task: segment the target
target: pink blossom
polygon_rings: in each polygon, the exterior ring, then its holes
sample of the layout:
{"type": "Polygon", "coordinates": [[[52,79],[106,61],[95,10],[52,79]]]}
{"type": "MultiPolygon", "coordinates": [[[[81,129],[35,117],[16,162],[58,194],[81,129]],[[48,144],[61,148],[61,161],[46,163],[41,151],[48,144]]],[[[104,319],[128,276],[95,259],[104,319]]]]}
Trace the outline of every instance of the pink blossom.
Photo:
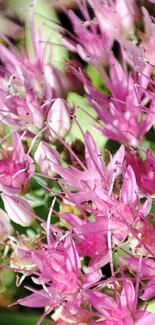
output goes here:
{"type": "Polygon", "coordinates": [[[149,148],[147,148],[146,153],[146,157],[144,161],[139,155],[138,152],[127,152],[126,154],[126,158],[127,164],[130,164],[135,172],[137,183],[143,193],[147,193],[151,194],[155,193],[155,158],[151,149],[149,148]]]}
{"type": "Polygon", "coordinates": [[[33,52],[32,59],[23,47],[20,54],[6,38],[7,47],[0,43],[0,56],[3,66],[0,73],[0,121],[19,129],[12,133],[12,148],[1,149],[0,172],[0,183],[1,195],[7,215],[3,211],[0,217],[0,241],[3,243],[11,232],[9,219],[22,226],[29,227],[35,218],[41,221],[43,230],[36,235],[34,240],[26,235],[17,235],[17,239],[12,236],[7,244],[13,251],[10,256],[10,268],[20,272],[22,276],[18,284],[29,274],[32,286],[26,288],[31,292],[27,297],[19,299],[14,303],[33,308],[45,308],[44,312],[37,324],[39,325],[46,315],[52,312],[51,316],[55,325],[147,325],[155,325],[155,315],[142,308],[139,300],[147,300],[155,296],[155,252],[155,230],[149,221],[153,198],[148,195],[154,193],[155,158],[151,149],[147,149],[145,161],[138,156],[138,147],[145,135],[153,126],[155,109],[154,101],[153,58],[154,34],[154,28],[148,13],[143,9],[146,35],[146,39],[141,36],[143,44],[139,46],[123,38],[133,32],[136,13],[134,0],[90,0],[78,3],[84,22],[70,9],[67,14],[73,26],[73,33],[62,28],[57,24],[64,43],[69,49],[94,65],[99,75],[99,83],[103,78],[103,85],[97,89],[82,68],[73,64],[63,75],[50,63],[52,57],[50,52],[49,59],[45,63],[45,55],[47,43],[43,42],[42,27],[35,34],[34,21],[34,8],[31,9],[30,24],[33,52]],[[100,118],[92,118],[98,131],[112,139],[123,143],[113,156],[106,150],[107,158],[105,162],[90,132],[84,132],[67,101],[61,97],[74,82],[75,86],[78,77],[77,88],[82,81],[89,102],[100,118]],[[57,194],[60,212],[54,207],[55,199],[53,201],[46,222],[35,215],[30,204],[21,196],[29,187],[31,178],[35,171],[34,163],[29,154],[36,140],[43,133],[43,141],[40,142],[34,154],[34,158],[41,172],[40,176],[45,177],[47,182],[38,181],[43,190],[36,190],[36,195],[44,195],[47,203],[52,195],[57,194]],[[62,138],[70,131],[72,119],[82,132],[84,151],[79,153],[76,146],[79,140],[69,145],[62,138]],[[26,136],[34,137],[26,154],[21,140],[26,136]],[[118,60],[111,50],[115,41],[119,43],[118,60]],[[62,161],[66,148],[71,157],[70,165],[62,161]],[[64,152],[60,155],[55,149],[60,141],[65,147],[64,152]],[[51,180],[57,181],[61,190],[56,190],[51,180]],[[89,12],[92,8],[95,17],[91,20],[89,12]],[[107,263],[110,271],[107,277],[105,268],[107,263]],[[109,66],[104,70],[105,59],[109,66]],[[131,153],[129,149],[131,145],[135,148],[131,153]],[[151,62],[147,65],[147,56],[151,62]],[[76,74],[74,79],[71,71],[76,74]],[[45,190],[50,192],[45,194],[45,190]]]}
{"type": "Polygon", "coordinates": [[[109,52],[112,47],[114,40],[116,37],[118,32],[127,33],[133,29],[135,14],[135,2],[136,1],[132,0],[129,5],[126,0],[125,1],[117,0],[113,5],[109,3],[94,0],[90,0],[89,2],[93,9],[95,14],[95,19],[91,20],[87,7],[83,4],[78,4],[84,18],[84,23],[78,18],[72,10],[65,11],[71,21],[73,26],[74,34],[67,33],[67,36],[61,33],[63,42],[68,49],[73,52],[77,52],[81,57],[85,61],[89,60],[98,64],[102,64],[104,60],[107,60],[109,52]]]}
{"type": "Polygon", "coordinates": [[[0,187],[2,191],[10,195],[25,191],[29,184],[30,179],[34,172],[34,166],[33,161],[29,155],[25,154],[21,139],[18,133],[14,132],[13,134],[12,153],[8,152],[6,159],[4,156],[4,159],[0,160],[0,172],[1,170],[0,179],[0,187]]]}
{"type": "Polygon", "coordinates": [[[40,104],[37,98],[36,99],[32,90],[27,94],[26,93],[26,98],[23,98],[19,96],[10,94],[4,90],[0,89],[0,100],[2,108],[1,113],[0,111],[2,121],[6,124],[10,126],[23,127],[25,127],[29,129],[29,124],[31,127],[30,131],[32,128],[32,124],[37,128],[42,128],[43,124],[44,113],[42,109],[40,109],[40,104]]]}
{"type": "Polygon", "coordinates": [[[19,304],[30,307],[49,307],[55,310],[61,305],[66,309],[67,313],[69,312],[74,315],[77,313],[81,305],[83,298],[83,293],[86,289],[88,287],[99,281],[102,275],[100,271],[95,271],[93,268],[85,274],[81,273],[81,264],[75,244],[71,238],[70,234],[66,234],[66,238],[64,241],[60,238],[57,243],[54,243],[51,236],[51,241],[48,246],[42,244],[42,249],[31,249],[29,254],[23,250],[19,250],[20,256],[34,263],[37,267],[39,271],[39,278],[33,277],[32,279],[35,283],[43,286],[43,289],[37,291],[32,289],[32,294],[25,298],[18,300],[19,304]]]}
{"type": "Polygon", "coordinates": [[[90,2],[93,8],[94,8],[95,14],[99,22],[99,24],[103,32],[108,34],[109,38],[114,39],[119,31],[119,33],[125,33],[127,34],[133,29],[136,10],[136,5],[134,0],[131,0],[130,3],[126,0],[116,0],[115,2],[105,1],[90,0],[90,2]]]}
{"type": "Polygon", "coordinates": [[[143,288],[143,292],[140,298],[143,300],[148,300],[154,297],[155,295],[155,280],[153,279],[151,279],[143,288]]]}
{"type": "Polygon", "coordinates": [[[33,52],[33,56],[31,57],[22,45],[19,52],[7,38],[5,40],[9,46],[9,49],[2,44],[0,44],[0,58],[4,65],[0,79],[0,100],[1,106],[0,115],[3,122],[9,125],[27,129],[31,132],[31,136],[37,132],[37,130],[42,128],[44,120],[46,120],[48,111],[51,107],[52,99],[62,95],[66,95],[70,82],[68,79],[67,74],[61,72],[51,64],[51,56],[52,48],[51,48],[48,59],[45,60],[46,50],[47,45],[43,38],[43,29],[40,25],[37,32],[35,32],[34,23],[34,10],[32,7],[30,21],[30,33],[32,41],[33,52]]]}
{"type": "Polygon", "coordinates": [[[80,5],[80,8],[84,17],[85,23],[80,20],[72,10],[68,10],[66,13],[71,21],[75,35],[70,34],[66,37],[62,32],[61,34],[63,43],[70,51],[78,53],[84,61],[89,61],[89,59],[98,63],[102,63],[106,57],[108,52],[111,47],[111,40],[107,37],[106,33],[102,32],[98,23],[96,20],[91,20],[87,9],[85,5],[80,5]],[[99,27],[100,32],[97,31],[99,27]]]}
{"type": "Polygon", "coordinates": [[[63,179],[63,183],[60,179],[60,183],[66,196],[67,200],[76,205],[81,204],[83,208],[90,212],[94,216],[93,227],[91,221],[83,222],[79,220],[74,215],[66,214],[62,215],[62,218],[64,218],[78,235],[79,242],[77,244],[80,253],[87,254],[91,257],[91,263],[103,263],[106,258],[106,246],[105,235],[107,235],[109,219],[111,219],[111,230],[114,243],[118,245],[124,241],[130,232],[130,230],[140,219],[141,215],[146,216],[150,211],[152,202],[149,196],[142,207],[138,195],[138,188],[134,172],[131,166],[126,167],[123,165],[124,155],[124,146],[121,146],[120,148],[113,158],[110,155],[110,161],[109,165],[105,167],[103,160],[90,134],[87,132],[85,136],[86,148],[86,169],[84,165],[84,171],[77,170],[76,168],[65,168],[55,163],[54,169],[63,179]],[[120,174],[123,174],[123,183],[120,189],[119,198],[114,192],[114,185],[115,181],[120,174]],[[93,206],[90,208],[86,201],[91,201],[93,206]],[[71,188],[77,191],[75,192],[70,191],[70,188],[71,188]],[[92,254],[94,249],[95,255],[92,254]],[[87,245],[84,244],[86,240],[87,245]],[[102,242],[101,246],[98,244],[102,242]]]}
{"type": "Polygon", "coordinates": [[[131,243],[130,245],[133,253],[141,256],[141,246],[143,242],[145,246],[145,249],[143,249],[143,256],[147,256],[150,255],[150,252],[154,252],[155,248],[154,238],[155,234],[155,231],[150,222],[142,216],[141,220],[139,220],[138,224],[137,235],[137,239],[131,237],[131,243]],[[149,249],[149,253],[148,251],[149,249]]]}
{"type": "Polygon", "coordinates": [[[145,310],[141,310],[135,309],[135,304],[136,294],[135,290],[131,281],[125,280],[121,294],[118,303],[111,297],[99,292],[95,290],[91,291],[89,290],[84,294],[86,298],[91,305],[95,307],[95,309],[99,311],[102,316],[106,320],[93,322],[92,325],[98,324],[109,325],[144,325],[148,324],[149,325],[153,325],[155,321],[155,314],[150,313],[145,310]]]}
{"type": "Polygon", "coordinates": [[[147,8],[142,7],[143,14],[144,18],[145,30],[145,35],[142,35],[142,46],[144,50],[144,54],[145,58],[149,61],[150,64],[154,65],[155,63],[155,49],[154,51],[155,43],[155,29],[151,17],[146,9],[147,8]]]}
{"type": "Polygon", "coordinates": [[[107,240],[107,235],[105,235],[104,228],[102,228],[103,224],[104,223],[100,223],[100,232],[96,232],[97,228],[97,222],[91,223],[86,223],[86,221],[71,213],[70,213],[65,212],[58,215],[68,223],[75,233],[76,241],[76,248],[78,252],[79,256],[83,257],[85,256],[89,256],[90,260],[88,267],[94,267],[95,269],[99,269],[103,266],[107,264],[109,262],[109,258],[107,240]]]}
{"type": "Polygon", "coordinates": [[[105,80],[108,88],[112,96],[107,97],[89,85],[89,83],[83,75],[83,79],[85,84],[88,95],[87,97],[91,105],[95,110],[100,118],[104,122],[104,126],[100,123],[94,127],[101,133],[112,139],[125,144],[135,146],[141,142],[145,134],[149,131],[153,124],[154,114],[154,102],[151,98],[151,94],[145,94],[145,90],[147,88],[150,77],[151,71],[150,65],[143,68],[143,73],[137,76],[136,80],[132,78],[131,74],[127,73],[121,66],[111,53],[109,61],[110,67],[110,78],[105,75],[105,80]],[[150,111],[144,106],[149,103],[150,111]],[[148,101],[150,97],[150,104],[148,101]]]}
{"type": "Polygon", "coordinates": [[[129,267],[129,268],[138,273],[139,272],[140,272],[141,276],[142,276],[148,279],[152,277],[154,277],[155,273],[155,263],[154,259],[146,258],[143,257],[142,260],[141,266],[141,270],[139,271],[139,257],[136,257],[131,255],[128,257],[121,258],[122,262],[129,267]]]}
{"type": "Polygon", "coordinates": [[[114,182],[118,176],[121,172],[121,166],[123,162],[125,153],[123,144],[113,158],[111,157],[109,165],[106,167],[101,155],[90,133],[87,131],[84,137],[85,137],[86,152],[85,156],[86,162],[86,167],[81,162],[81,166],[84,170],[82,171],[73,167],[65,168],[57,164],[54,164],[54,170],[65,180],[67,185],[69,185],[73,188],[79,192],[75,195],[71,193],[69,195],[75,198],[77,202],[82,201],[80,202],[89,200],[90,197],[85,185],[86,182],[93,192],[94,187],[101,189],[103,193],[107,194],[109,190],[111,193],[114,182]]]}

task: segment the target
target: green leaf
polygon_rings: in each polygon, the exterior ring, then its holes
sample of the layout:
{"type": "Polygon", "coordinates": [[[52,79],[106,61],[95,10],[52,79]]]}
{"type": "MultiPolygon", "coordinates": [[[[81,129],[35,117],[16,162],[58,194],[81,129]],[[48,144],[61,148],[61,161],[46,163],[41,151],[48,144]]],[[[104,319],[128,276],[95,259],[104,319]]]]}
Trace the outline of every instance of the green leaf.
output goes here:
{"type": "Polygon", "coordinates": [[[155,314],[155,299],[150,299],[152,300],[148,301],[148,304],[147,311],[149,311],[155,314]]]}
{"type": "MultiPolygon", "coordinates": [[[[90,124],[95,124],[95,123],[92,118],[88,116],[85,112],[84,112],[79,108],[82,108],[92,116],[97,119],[97,115],[95,111],[89,105],[86,99],[83,97],[75,93],[70,92],[68,95],[67,101],[68,101],[70,105],[75,105],[76,109],[75,110],[75,115],[81,127],[84,132],[88,130],[92,135],[96,143],[100,150],[102,149],[107,140],[108,139],[95,130],[93,128],[90,124]]],[[[67,139],[73,141],[76,139],[79,139],[83,141],[83,137],[81,132],[75,122],[73,122],[71,130],[69,134],[66,138],[67,139]]]]}
{"type": "Polygon", "coordinates": [[[155,129],[152,127],[148,132],[145,137],[146,139],[152,142],[155,142],[155,129]]]}
{"type": "Polygon", "coordinates": [[[120,246],[121,247],[117,249],[117,253],[113,254],[113,261],[115,269],[119,268],[118,267],[118,259],[120,257],[126,257],[127,255],[125,252],[125,251],[131,253],[129,245],[126,243],[124,243],[124,244],[120,246]],[[118,258],[117,257],[118,255],[118,258]]]}
{"type": "MultiPolygon", "coordinates": [[[[55,12],[51,10],[51,8],[48,4],[48,3],[43,0],[38,0],[37,3],[35,10],[35,26],[37,31],[38,26],[43,25],[43,39],[45,42],[48,41],[52,43],[52,42],[59,45],[54,45],[52,47],[52,64],[60,69],[64,68],[63,67],[62,63],[64,59],[68,59],[68,52],[64,47],[60,46],[58,46],[61,44],[61,39],[57,32],[56,33],[57,26],[49,21],[48,19],[50,19],[56,22],[59,22],[58,18],[55,12]],[[39,16],[42,15],[43,17],[39,16]]],[[[33,51],[32,50],[32,46],[30,34],[30,23],[29,16],[26,22],[26,41],[27,47],[32,56],[33,51]]],[[[46,56],[46,61],[48,61],[49,54],[51,50],[51,46],[50,44],[47,48],[45,56],[46,56]]]]}
{"type": "Polygon", "coordinates": [[[120,144],[116,141],[109,139],[108,139],[105,145],[103,152],[104,161],[107,163],[109,163],[110,159],[109,153],[108,153],[109,152],[113,155],[115,154],[120,147],[120,144]],[[109,151],[107,153],[106,149],[109,151]]]}
{"type": "MultiPolygon", "coordinates": [[[[48,41],[52,42],[56,44],[61,44],[61,40],[60,37],[55,30],[56,29],[56,25],[51,23],[48,19],[54,20],[55,22],[59,22],[58,18],[56,14],[51,8],[50,2],[49,1],[49,5],[47,1],[42,0],[38,0],[36,5],[35,8],[35,27],[37,32],[37,30],[39,25],[43,25],[43,38],[45,42],[48,41]]],[[[30,11],[33,0],[11,0],[11,7],[13,7],[17,10],[19,11],[19,15],[25,20],[26,24],[26,44],[30,57],[33,57],[32,40],[31,41],[30,28],[30,11]]],[[[60,69],[64,68],[63,67],[62,63],[64,59],[68,59],[68,51],[63,47],[54,45],[52,48],[52,63],[60,69]]],[[[49,53],[49,49],[47,49],[51,47],[51,45],[47,46],[46,57],[47,58],[49,53]]]]}
{"type": "Polygon", "coordinates": [[[25,196],[25,197],[27,201],[33,208],[38,207],[44,204],[46,204],[46,197],[44,196],[40,196],[35,193],[31,191],[31,192],[26,193],[25,196]]]}
{"type": "Polygon", "coordinates": [[[106,95],[110,95],[110,92],[109,91],[104,84],[103,79],[100,75],[96,69],[93,65],[88,65],[86,69],[86,71],[88,75],[91,80],[92,84],[101,92],[106,95]]]}
{"type": "MultiPolygon", "coordinates": [[[[24,313],[15,314],[11,313],[9,315],[8,311],[6,314],[1,313],[0,320],[0,324],[3,325],[22,325],[34,325],[36,324],[38,320],[41,315],[32,315],[28,316],[24,315],[24,313]]],[[[41,324],[43,325],[47,325],[47,317],[41,324]]]]}
{"type": "Polygon", "coordinates": [[[4,286],[8,286],[7,287],[13,284],[15,280],[15,274],[12,270],[2,269],[2,271],[0,273],[0,280],[4,286]]]}
{"type": "Polygon", "coordinates": [[[100,87],[103,82],[101,77],[98,72],[93,65],[88,65],[86,71],[91,80],[93,84],[96,88],[100,88],[100,87]]]}
{"type": "MultiPolygon", "coordinates": [[[[148,140],[144,140],[141,145],[141,148],[145,151],[146,151],[149,146],[150,148],[150,142],[148,140]]],[[[139,154],[141,157],[141,158],[145,160],[146,157],[145,152],[144,152],[141,150],[140,149],[139,154]]]]}

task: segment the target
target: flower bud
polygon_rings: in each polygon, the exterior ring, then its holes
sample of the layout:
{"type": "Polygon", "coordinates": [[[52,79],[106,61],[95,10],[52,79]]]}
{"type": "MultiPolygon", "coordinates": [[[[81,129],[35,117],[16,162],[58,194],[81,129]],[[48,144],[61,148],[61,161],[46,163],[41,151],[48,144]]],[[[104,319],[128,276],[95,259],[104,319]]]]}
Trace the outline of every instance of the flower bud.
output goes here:
{"type": "Polygon", "coordinates": [[[54,176],[55,175],[54,166],[55,163],[58,163],[59,155],[57,151],[55,150],[50,146],[46,143],[42,141],[41,141],[35,153],[34,157],[40,168],[41,172],[45,174],[50,176],[54,176]]]}
{"type": "Polygon", "coordinates": [[[57,99],[56,99],[54,103],[50,109],[47,116],[47,122],[50,127],[50,132],[52,136],[52,139],[56,139],[57,137],[56,132],[59,136],[64,137],[69,132],[71,125],[71,121],[69,111],[66,101],[60,98],[59,98],[57,99]]]}
{"type": "Polygon", "coordinates": [[[28,202],[23,199],[20,198],[15,196],[9,196],[3,193],[1,195],[4,205],[6,212],[7,210],[8,215],[12,221],[24,227],[26,227],[30,225],[32,223],[33,219],[32,215],[33,211],[31,207],[28,202]]]}

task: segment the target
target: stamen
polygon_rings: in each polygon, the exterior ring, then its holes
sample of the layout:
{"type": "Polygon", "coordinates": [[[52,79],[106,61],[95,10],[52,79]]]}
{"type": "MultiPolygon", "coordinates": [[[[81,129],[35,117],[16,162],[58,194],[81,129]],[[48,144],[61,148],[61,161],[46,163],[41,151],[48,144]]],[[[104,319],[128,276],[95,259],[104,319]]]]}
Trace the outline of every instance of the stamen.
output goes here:
{"type": "Polygon", "coordinates": [[[47,219],[47,229],[46,227],[47,233],[47,241],[49,248],[51,244],[50,237],[50,228],[51,218],[54,206],[56,199],[56,197],[55,197],[52,202],[49,212],[47,219]]]}
{"type": "Polygon", "coordinates": [[[119,299],[118,295],[116,282],[114,269],[113,262],[112,248],[111,233],[111,214],[109,210],[108,217],[108,228],[107,239],[108,243],[109,257],[110,263],[111,273],[113,278],[114,290],[115,296],[117,303],[119,303],[119,299]]]}
{"type": "Polygon", "coordinates": [[[27,171],[27,168],[23,168],[25,169],[22,169],[16,172],[12,177],[12,181],[19,175],[22,173],[27,171]]]}

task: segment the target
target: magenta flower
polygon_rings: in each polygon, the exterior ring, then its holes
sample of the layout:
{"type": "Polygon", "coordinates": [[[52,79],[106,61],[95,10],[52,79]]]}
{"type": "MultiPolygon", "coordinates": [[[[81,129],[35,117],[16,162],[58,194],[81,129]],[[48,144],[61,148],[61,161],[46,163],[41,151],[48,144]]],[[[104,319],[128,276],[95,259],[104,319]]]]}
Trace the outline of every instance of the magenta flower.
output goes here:
{"type": "Polygon", "coordinates": [[[127,152],[126,154],[126,158],[127,164],[130,164],[135,172],[137,183],[139,187],[143,193],[147,193],[151,194],[155,193],[155,158],[151,149],[149,147],[146,151],[146,160],[145,158],[144,162],[137,152],[127,152]]]}
{"type": "Polygon", "coordinates": [[[116,141],[129,145],[136,146],[142,141],[145,134],[149,131],[153,124],[154,114],[154,102],[151,97],[151,94],[145,94],[150,78],[151,70],[150,66],[146,66],[143,70],[143,73],[138,76],[136,80],[132,78],[131,74],[123,70],[121,66],[111,53],[109,64],[110,62],[110,80],[107,75],[105,79],[109,92],[110,90],[111,96],[108,97],[91,87],[88,81],[83,77],[84,83],[86,84],[86,88],[88,95],[87,97],[91,105],[95,110],[100,118],[104,123],[104,127],[100,122],[97,127],[99,132],[116,141]],[[149,103],[150,112],[145,106],[149,103]]]}
{"type": "Polygon", "coordinates": [[[147,8],[142,7],[143,14],[144,18],[145,30],[145,35],[141,35],[142,41],[142,46],[144,50],[144,56],[149,63],[153,65],[155,64],[155,49],[154,51],[155,43],[155,30],[153,22],[151,18],[151,17],[146,9],[147,8]]]}
{"type": "Polygon", "coordinates": [[[13,195],[17,193],[23,192],[29,187],[29,183],[30,179],[34,172],[35,167],[34,166],[32,158],[27,154],[25,154],[21,139],[18,133],[14,131],[13,135],[12,148],[12,152],[11,154],[9,151],[5,154],[8,156],[4,157],[4,159],[0,160],[0,189],[4,192],[10,195],[13,195]]]}
{"type": "Polygon", "coordinates": [[[2,121],[6,124],[10,126],[21,128],[25,127],[26,128],[30,129],[30,131],[33,130],[34,126],[37,128],[42,128],[43,124],[44,114],[44,110],[40,109],[40,105],[39,101],[35,97],[32,91],[29,91],[28,95],[27,93],[26,95],[26,99],[16,95],[9,94],[8,92],[4,91],[1,88],[0,93],[0,100],[2,107],[2,109],[0,113],[2,121]],[[31,126],[34,125],[33,127],[31,126]]]}
{"type": "Polygon", "coordinates": [[[88,0],[95,13],[95,17],[92,21],[91,19],[86,5],[78,4],[84,18],[84,23],[78,18],[72,10],[65,11],[71,22],[73,27],[74,33],[73,35],[67,32],[67,36],[61,33],[63,42],[70,51],[78,53],[84,61],[91,61],[98,64],[102,65],[103,61],[108,59],[109,52],[113,45],[113,43],[116,38],[118,33],[124,33],[124,31],[127,35],[129,31],[132,31],[134,25],[135,11],[135,2],[136,1],[132,0],[129,5],[126,0],[117,0],[116,3],[110,3],[93,0],[88,0]]]}
{"type": "Polygon", "coordinates": [[[119,302],[116,302],[114,298],[95,290],[91,291],[89,289],[84,295],[90,304],[95,307],[95,309],[99,311],[101,315],[100,317],[104,318],[104,320],[93,322],[92,321],[92,325],[98,324],[102,325],[153,325],[155,321],[155,315],[145,310],[138,310],[134,303],[137,301],[136,293],[132,282],[128,280],[124,280],[123,288],[121,294],[119,298],[119,302]]]}
{"type": "MultiPolygon", "coordinates": [[[[82,257],[89,256],[90,260],[88,266],[91,271],[92,266],[95,270],[99,269],[105,265],[109,262],[109,257],[107,241],[107,234],[105,234],[104,228],[103,224],[104,222],[100,222],[99,225],[95,221],[92,226],[92,224],[88,222],[87,224],[86,221],[71,213],[64,212],[59,214],[60,218],[65,220],[69,225],[75,234],[76,242],[76,248],[80,257],[82,257]],[[98,232],[98,228],[100,227],[99,231],[98,232]]],[[[106,220],[105,222],[105,227],[106,227],[106,220]]]]}
{"type": "Polygon", "coordinates": [[[85,184],[87,184],[91,191],[94,192],[94,187],[98,189],[102,189],[102,192],[105,194],[112,191],[113,185],[116,179],[121,172],[121,167],[124,159],[125,151],[123,144],[112,159],[112,156],[108,166],[106,167],[101,155],[90,133],[87,131],[85,135],[86,155],[85,153],[86,165],[85,167],[81,161],[80,163],[81,167],[85,170],[82,171],[73,167],[65,168],[57,164],[54,164],[54,169],[63,179],[66,183],[66,185],[69,185],[79,193],[75,193],[77,194],[72,193],[68,194],[72,197],[78,202],[88,201],[90,198],[90,194],[87,189],[85,184]]]}
{"type": "Polygon", "coordinates": [[[77,17],[75,13],[71,10],[66,11],[66,15],[67,14],[72,24],[75,35],[70,34],[66,37],[62,32],[61,34],[64,45],[71,51],[79,54],[81,58],[85,61],[91,60],[101,64],[106,57],[111,47],[111,41],[106,33],[101,30],[99,25],[96,20],[91,20],[87,9],[85,5],[80,5],[81,11],[84,17],[85,23],[84,23],[77,17]]]}
{"type": "MultiPolygon", "coordinates": [[[[3,44],[0,44],[0,58],[5,68],[1,68],[2,71],[0,79],[0,99],[1,107],[0,112],[1,120],[8,125],[15,126],[23,130],[23,128],[27,129],[30,135],[36,134],[38,130],[42,128],[51,107],[53,103],[53,99],[55,99],[59,96],[65,95],[71,82],[66,74],[62,73],[51,64],[51,56],[52,48],[49,54],[49,59],[45,58],[47,45],[44,41],[42,27],[40,26],[36,34],[35,32],[34,23],[34,13],[32,8],[30,28],[33,50],[33,57],[31,58],[28,53],[27,50],[21,47],[20,52],[13,46],[9,40],[5,39],[10,48],[5,47],[3,44]]],[[[65,119],[64,123],[66,123],[66,110],[64,111],[65,119]]],[[[69,121],[67,127],[68,130],[69,121]]]]}
{"type": "Polygon", "coordinates": [[[111,2],[111,1],[90,0],[90,4],[91,4],[95,12],[95,14],[98,20],[102,31],[107,34],[110,39],[114,40],[118,33],[127,34],[133,30],[135,17],[136,13],[136,4],[134,0],[131,0],[130,3],[126,0],[116,0],[111,2]]]}
{"type": "Polygon", "coordinates": [[[153,279],[151,279],[143,288],[143,292],[141,296],[139,297],[143,300],[148,300],[154,297],[155,297],[155,280],[153,279]]]}
{"type": "Polygon", "coordinates": [[[9,250],[10,267],[7,262],[4,266],[22,274],[16,279],[19,286],[25,277],[30,276],[32,287],[26,287],[30,292],[25,298],[19,299],[13,305],[18,304],[32,308],[44,308],[44,312],[37,325],[50,313],[54,325],[155,325],[155,315],[142,308],[144,301],[155,297],[155,233],[152,207],[155,178],[155,158],[150,148],[146,149],[146,158],[142,160],[139,154],[139,145],[147,133],[153,126],[155,120],[154,89],[154,27],[147,11],[143,8],[146,36],[139,32],[133,33],[137,13],[135,0],[97,0],[79,1],[78,5],[83,17],[83,22],[73,11],[64,9],[70,20],[73,28],[73,33],[55,23],[64,43],[73,54],[73,60],[64,63],[63,74],[52,65],[52,47],[47,60],[46,49],[50,42],[44,42],[42,26],[35,33],[34,22],[34,0],[30,15],[30,28],[33,51],[32,58],[22,46],[20,53],[5,37],[6,47],[0,43],[0,57],[3,67],[0,68],[0,112],[2,144],[0,166],[0,186],[2,202],[7,213],[0,213],[0,239],[3,251],[5,242],[9,250]],[[74,106],[70,107],[67,100],[66,92],[75,90],[76,86],[80,93],[84,89],[90,105],[97,113],[98,117],[92,117],[90,111],[86,112],[92,119],[95,128],[102,134],[122,144],[114,156],[106,149],[105,162],[90,132],[84,132],[74,113],[74,106]],[[57,195],[50,206],[47,221],[36,215],[28,201],[22,196],[29,188],[33,174],[38,182],[34,190],[35,197],[39,198],[36,203],[38,212],[39,205],[45,203],[46,209],[51,197],[57,195]],[[78,126],[84,141],[77,139],[72,143],[72,134],[67,137],[69,144],[62,139],[70,132],[72,120],[78,126]],[[26,231],[27,235],[17,234],[12,238],[9,220],[23,227],[33,226],[26,231]],[[74,53],[90,63],[94,64],[93,69],[88,66],[89,77],[82,66],[74,58],[74,53]],[[16,129],[12,133],[12,146],[5,149],[8,143],[4,141],[11,133],[5,134],[4,123],[16,129]],[[39,173],[35,173],[35,164],[30,155],[30,151],[36,162],[39,173]],[[133,42],[125,37],[135,37],[133,42]],[[32,138],[24,144],[25,137],[32,138]],[[41,221],[41,227],[37,226],[37,221],[41,221]]]}
{"type": "Polygon", "coordinates": [[[43,289],[37,291],[32,289],[32,294],[25,298],[18,300],[19,304],[29,307],[34,307],[38,308],[43,307],[50,307],[50,310],[56,310],[61,304],[69,313],[76,314],[82,303],[83,299],[83,292],[89,287],[99,281],[102,275],[100,271],[92,268],[85,274],[81,273],[81,265],[76,246],[69,233],[68,233],[63,243],[63,237],[56,242],[55,243],[50,235],[51,240],[48,245],[42,245],[42,249],[31,249],[29,253],[19,248],[18,252],[23,259],[34,263],[38,269],[39,278],[33,277],[32,279],[35,283],[43,286],[43,289]]]}
{"type": "MultiPolygon", "coordinates": [[[[136,272],[142,274],[140,275],[144,277],[143,278],[149,279],[155,275],[155,260],[153,259],[143,257],[142,260],[141,264],[141,268],[139,271],[139,257],[134,257],[136,256],[129,255],[129,257],[127,257],[121,258],[121,261],[131,269],[136,272]]],[[[143,246],[143,241],[142,244],[143,246]]],[[[153,254],[154,256],[154,251],[153,254]]]]}

